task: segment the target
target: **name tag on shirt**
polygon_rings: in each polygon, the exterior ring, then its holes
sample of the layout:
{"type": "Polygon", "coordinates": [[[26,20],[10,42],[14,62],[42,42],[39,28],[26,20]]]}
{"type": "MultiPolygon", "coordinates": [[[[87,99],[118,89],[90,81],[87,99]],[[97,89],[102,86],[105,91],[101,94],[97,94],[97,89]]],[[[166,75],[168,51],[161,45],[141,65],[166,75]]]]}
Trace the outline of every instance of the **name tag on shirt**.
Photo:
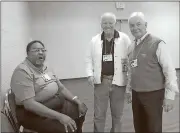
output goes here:
{"type": "Polygon", "coordinates": [[[131,67],[133,68],[138,66],[137,59],[133,60],[130,62],[131,67]]]}
{"type": "Polygon", "coordinates": [[[51,77],[47,74],[45,74],[42,76],[45,82],[49,81],[50,79],[51,81],[51,77]]]}
{"type": "Polygon", "coordinates": [[[103,55],[103,62],[109,61],[113,61],[113,59],[112,54],[107,54],[109,55],[103,55]]]}

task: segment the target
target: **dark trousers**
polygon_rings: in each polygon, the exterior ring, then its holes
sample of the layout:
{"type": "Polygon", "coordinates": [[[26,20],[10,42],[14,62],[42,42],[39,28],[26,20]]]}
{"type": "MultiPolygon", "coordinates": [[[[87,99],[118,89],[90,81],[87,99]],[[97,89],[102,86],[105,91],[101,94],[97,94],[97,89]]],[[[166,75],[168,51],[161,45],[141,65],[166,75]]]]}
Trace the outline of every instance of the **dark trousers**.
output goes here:
{"type": "MultiPolygon", "coordinates": [[[[54,120],[44,117],[42,117],[31,112],[26,110],[23,106],[17,106],[16,110],[17,118],[20,124],[26,128],[37,132],[40,133],[65,133],[65,130],[64,125],[61,124],[58,120],[54,120]]],[[[74,120],[75,120],[77,127],[77,131],[74,133],[82,133],[82,129],[83,123],[85,119],[85,116],[83,116],[79,118],[78,106],[75,104],[66,100],[65,100],[63,96],[57,96],[52,99],[49,101],[44,105],[54,110],[67,115],[73,119],[74,120]]],[[[69,132],[71,132],[70,128],[69,127],[69,132]]]]}
{"type": "Polygon", "coordinates": [[[164,97],[164,93],[165,89],[160,89],[160,90],[149,92],[137,92],[133,90],[132,93],[132,104],[133,116],[135,132],[138,133],[162,133],[162,118],[163,106],[162,108],[164,97]]]}

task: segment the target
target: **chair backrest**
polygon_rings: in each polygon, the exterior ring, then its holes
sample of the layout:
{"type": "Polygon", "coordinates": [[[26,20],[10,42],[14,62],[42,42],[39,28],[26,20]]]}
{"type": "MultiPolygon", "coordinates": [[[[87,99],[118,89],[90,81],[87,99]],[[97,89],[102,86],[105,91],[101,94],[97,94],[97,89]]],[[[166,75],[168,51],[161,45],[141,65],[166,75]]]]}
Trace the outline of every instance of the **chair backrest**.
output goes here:
{"type": "Polygon", "coordinates": [[[19,132],[19,126],[20,126],[17,120],[16,115],[16,107],[15,100],[15,96],[11,89],[9,89],[6,94],[5,101],[5,114],[8,118],[15,131],[15,132],[19,132]]]}

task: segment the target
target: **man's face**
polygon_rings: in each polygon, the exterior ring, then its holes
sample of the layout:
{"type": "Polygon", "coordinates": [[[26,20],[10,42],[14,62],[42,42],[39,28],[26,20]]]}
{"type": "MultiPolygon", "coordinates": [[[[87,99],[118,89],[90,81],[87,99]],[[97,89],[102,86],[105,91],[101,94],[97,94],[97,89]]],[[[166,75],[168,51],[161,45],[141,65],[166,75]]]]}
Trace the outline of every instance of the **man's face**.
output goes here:
{"type": "Polygon", "coordinates": [[[132,34],[136,39],[140,39],[146,32],[147,25],[146,21],[145,23],[143,19],[137,16],[130,18],[129,23],[129,27],[132,34]]]}
{"type": "Polygon", "coordinates": [[[30,49],[28,53],[28,57],[35,66],[39,67],[43,66],[44,60],[45,62],[46,54],[46,49],[39,43],[34,43],[30,48],[30,49]]]}
{"type": "Polygon", "coordinates": [[[115,21],[112,16],[106,16],[102,18],[101,23],[101,27],[106,34],[111,33],[114,31],[115,27],[115,21]]]}

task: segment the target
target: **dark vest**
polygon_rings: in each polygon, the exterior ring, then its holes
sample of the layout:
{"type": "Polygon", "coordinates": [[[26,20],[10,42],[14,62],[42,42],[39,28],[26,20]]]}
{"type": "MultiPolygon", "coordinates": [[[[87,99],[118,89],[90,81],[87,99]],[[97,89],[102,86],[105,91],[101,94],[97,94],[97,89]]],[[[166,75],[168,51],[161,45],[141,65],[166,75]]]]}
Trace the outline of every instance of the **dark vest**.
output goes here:
{"type": "Polygon", "coordinates": [[[130,62],[132,59],[136,59],[137,53],[138,55],[137,60],[138,67],[132,68],[131,83],[131,85],[132,89],[138,92],[145,92],[157,90],[164,88],[165,78],[161,67],[159,63],[157,58],[156,53],[158,46],[158,45],[162,40],[150,34],[148,34],[140,44],[136,46],[133,52],[130,56],[130,62]],[[139,49],[141,48],[141,50],[139,49]],[[140,50],[140,52],[138,51],[140,50]],[[139,52],[139,55],[138,53],[139,52]]]}

